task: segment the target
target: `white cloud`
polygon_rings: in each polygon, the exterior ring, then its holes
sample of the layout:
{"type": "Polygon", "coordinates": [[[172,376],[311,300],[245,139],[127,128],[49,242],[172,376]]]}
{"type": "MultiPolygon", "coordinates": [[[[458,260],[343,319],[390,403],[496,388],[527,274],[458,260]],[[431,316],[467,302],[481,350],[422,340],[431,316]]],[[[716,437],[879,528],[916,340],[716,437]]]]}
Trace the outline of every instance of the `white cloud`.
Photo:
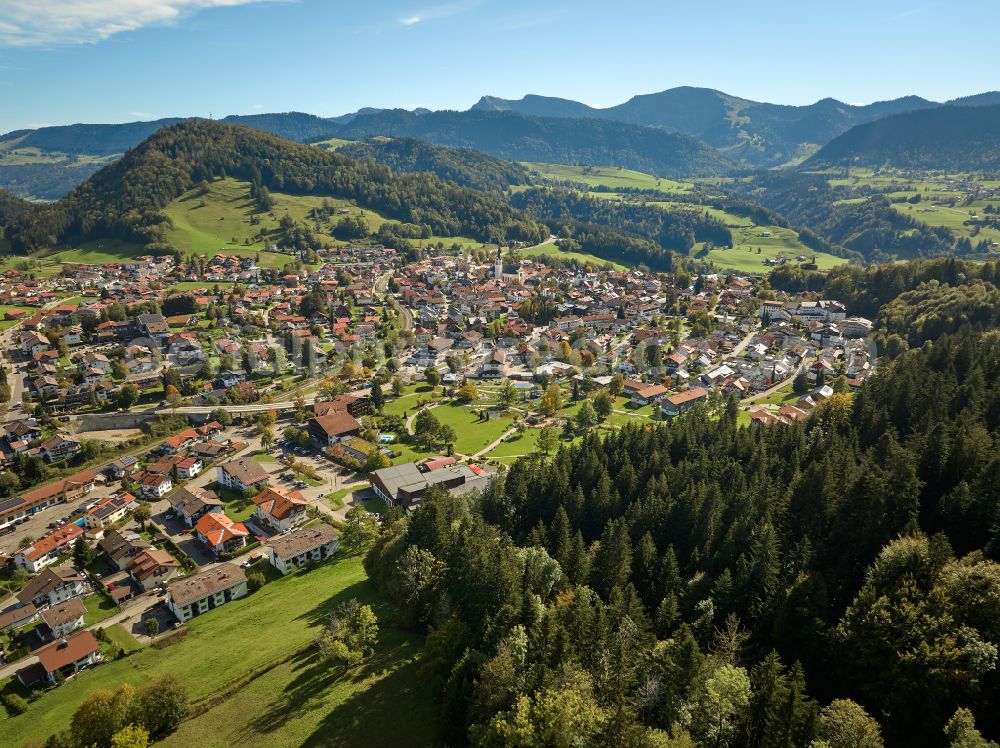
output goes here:
{"type": "Polygon", "coordinates": [[[261,103],[256,103],[253,105],[253,109],[258,110],[263,109],[264,105],[261,103]]]}
{"type": "Polygon", "coordinates": [[[141,120],[151,120],[156,118],[154,114],[148,112],[142,111],[132,111],[128,114],[141,120]]]}
{"type": "Polygon", "coordinates": [[[460,0],[456,2],[428,7],[413,14],[398,19],[399,24],[406,26],[412,26],[429,21],[447,18],[464,13],[480,5],[481,0],[460,0]]]}
{"type": "Polygon", "coordinates": [[[0,46],[25,46],[94,43],[119,33],[135,30],[145,26],[172,23],[187,14],[207,8],[238,6],[263,0],[0,0],[0,14],[5,19],[0,24],[0,46]]]}

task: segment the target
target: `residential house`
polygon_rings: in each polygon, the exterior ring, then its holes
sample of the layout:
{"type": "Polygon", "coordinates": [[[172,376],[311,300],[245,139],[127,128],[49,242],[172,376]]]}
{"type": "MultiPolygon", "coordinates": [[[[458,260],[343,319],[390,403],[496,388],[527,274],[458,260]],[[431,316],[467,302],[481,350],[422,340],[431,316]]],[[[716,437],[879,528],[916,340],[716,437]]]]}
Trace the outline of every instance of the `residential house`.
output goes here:
{"type": "Polygon", "coordinates": [[[68,599],[85,595],[87,591],[86,576],[68,564],[63,566],[46,568],[36,577],[30,580],[16,595],[16,599],[23,605],[31,604],[40,609],[57,604],[68,599]]]}
{"type": "Polygon", "coordinates": [[[21,549],[15,553],[13,560],[16,567],[34,573],[41,571],[42,569],[58,560],[64,548],[72,544],[77,538],[83,534],[83,528],[75,524],[67,524],[58,528],[31,544],[21,549]]]}
{"type": "Polygon", "coordinates": [[[268,560],[283,576],[310,562],[319,562],[335,553],[339,545],[338,535],[335,529],[329,525],[322,523],[311,527],[299,529],[284,535],[274,537],[268,543],[268,560]]]}
{"type": "Polygon", "coordinates": [[[51,463],[55,463],[63,461],[70,458],[81,451],[81,444],[78,440],[66,437],[59,434],[55,434],[42,442],[39,448],[41,455],[46,462],[51,463]]]}
{"type": "Polygon", "coordinates": [[[166,599],[167,606],[180,621],[184,622],[235,599],[242,598],[248,594],[247,579],[243,570],[231,563],[223,563],[209,570],[175,580],[169,583],[166,599]]]}
{"type": "Polygon", "coordinates": [[[355,417],[343,410],[312,418],[308,422],[307,428],[312,442],[318,447],[324,449],[332,446],[342,439],[360,434],[361,426],[355,417]]]}
{"type": "Polygon", "coordinates": [[[230,553],[239,549],[246,545],[249,532],[243,523],[234,521],[222,512],[211,512],[202,516],[195,525],[195,536],[217,554],[230,553]]]}
{"type": "Polygon", "coordinates": [[[198,475],[204,469],[204,464],[200,458],[196,456],[189,456],[182,459],[176,463],[175,468],[180,479],[189,479],[198,475]]]}
{"type": "Polygon", "coordinates": [[[252,500],[256,506],[253,517],[262,524],[280,532],[286,532],[293,527],[303,524],[307,518],[306,511],[308,503],[299,491],[274,487],[267,487],[252,500]]]}
{"type": "Polygon", "coordinates": [[[87,611],[85,606],[80,598],[71,598],[48,608],[41,612],[41,617],[48,630],[48,636],[53,639],[59,639],[71,633],[84,625],[84,617],[87,611]]]}
{"type": "Polygon", "coordinates": [[[136,509],[138,505],[135,497],[127,492],[121,492],[102,500],[87,510],[84,516],[85,527],[89,529],[102,529],[119,522],[136,509]]]}
{"type": "Polygon", "coordinates": [[[195,489],[183,487],[168,496],[168,500],[178,518],[182,519],[188,527],[193,527],[202,516],[210,512],[221,512],[223,508],[223,502],[212,492],[206,489],[195,489]]]}
{"type": "Polygon", "coordinates": [[[141,587],[145,592],[165,583],[178,572],[180,565],[167,551],[154,548],[148,548],[141,551],[131,558],[127,566],[130,575],[141,587]]]}
{"type": "Polygon", "coordinates": [[[0,632],[14,631],[37,620],[39,616],[38,610],[31,602],[26,605],[17,605],[8,609],[0,614],[0,632]]]}
{"type": "Polygon", "coordinates": [[[56,673],[60,672],[65,677],[72,676],[84,668],[100,662],[101,658],[100,644],[89,630],[84,630],[61,639],[35,652],[38,659],[37,663],[17,671],[17,676],[23,685],[30,686],[43,681],[54,683],[56,679],[56,673]]]}
{"type": "Polygon", "coordinates": [[[107,555],[112,565],[120,571],[126,569],[133,558],[151,547],[149,543],[133,530],[115,530],[107,533],[98,543],[98,548],[107,555]]]}
{"type": "Polygon", "coordinates": [[[633,391],[630,398],[633,403],[639,406],[644,406],[662,400],[666,395],[668,391],[666,387],[662,385],[648,385],[633,391]]]}
{"type": "Polygon", "coordinates": [[[144,471],[136,476],[135,480],[138,488],[139,495],[144,498],[151,500],[158,500],[170,492],[173,487],[172,477],[170,475],[148,471],[144,471]]]}
{"type": "Polygon", "coordinates": [[[217,466],[217,483],[223,487],[242,492],[254,492],[261,489],[268,482],[269,474],[257,461],[249,457],[238,458],[217,466]]]}

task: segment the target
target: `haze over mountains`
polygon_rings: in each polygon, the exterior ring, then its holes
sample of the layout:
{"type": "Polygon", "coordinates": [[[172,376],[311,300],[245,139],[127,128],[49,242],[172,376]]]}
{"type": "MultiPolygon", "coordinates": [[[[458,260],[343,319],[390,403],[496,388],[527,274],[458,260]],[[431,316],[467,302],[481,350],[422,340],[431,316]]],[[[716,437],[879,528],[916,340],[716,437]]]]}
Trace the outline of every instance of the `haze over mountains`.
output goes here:
{"type": "MultiPolygon", "coordinates": [[[[793,167],[808,160],[810,164],[854,162],[908,166],[911,154],[920,154],[916,162],[923,167],[977,169],[989,164],[996,139],[989,130],[995,120],[989,110],[1000,106],[1000,92],[991,92],[940,103],[913,96],[856,107],[827,97],[804,107],[757,102],[707,88],[681,87],[639,96],[612,107],[596,108],[568,99],[531,95],[515,100],[484,96],[466,112],[367,108],[330,119],[300,112],[227,116],[223,122],[244,125],[299,142],[311,142],[333,137],[355,140],[376,135],[417,138],[433,144],[471,148],[507,160],[622,166],[663,176],[712,176],[748,170],[793,167]],[[962,140],[954,139],[948,155],[923,140],[929,135],[920,124],[931,110],[941,112],[932,122],[961,121],[962,140]],[[867,128],[833,144],[840,136],[885,120],[884,127],[867,128]],[[863,133],[886,133],[892,127],[894,135],[867,136],[863,133]],[[986,107],[974,116],[969,107],[986,107]]],[[[182,118],[110,125],[78,124],[16,131],[0,136],[0,187],[27,198],[56,199],[108,162],[164,126],[178,123],[182,118]]]]}

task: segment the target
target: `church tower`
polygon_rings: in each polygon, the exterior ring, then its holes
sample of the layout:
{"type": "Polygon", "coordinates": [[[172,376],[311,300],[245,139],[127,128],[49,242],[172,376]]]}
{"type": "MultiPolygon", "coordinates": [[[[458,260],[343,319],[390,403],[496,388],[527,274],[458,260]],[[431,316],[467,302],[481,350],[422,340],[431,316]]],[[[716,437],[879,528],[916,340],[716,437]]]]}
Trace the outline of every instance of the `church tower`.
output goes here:
{"type": "Polygon", "coordinates": [[[502,281],[503,271],[503,263],[501,255],[501,247],[498,245],[495,262],[494,273],[494,278],[498,283],[502,281]]]}

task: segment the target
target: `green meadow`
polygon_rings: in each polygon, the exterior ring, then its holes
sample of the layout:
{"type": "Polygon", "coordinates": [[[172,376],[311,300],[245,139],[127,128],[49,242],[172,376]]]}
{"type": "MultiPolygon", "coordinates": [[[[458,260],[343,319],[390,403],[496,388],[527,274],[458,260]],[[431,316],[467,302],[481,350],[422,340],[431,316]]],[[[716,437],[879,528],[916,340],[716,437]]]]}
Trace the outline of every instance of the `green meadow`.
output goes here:
{"type": "MultiPolygon", "coordinates": [[[[166,740],[169,745],[236,745],[245,741],[234,739],[244,731],[256,733],[257,745],[304,745],[361,744],[370,736],[386,736],[388,729],[406,729],[423,745],[431,740],[434,732],[434,713],[426,690],[417,687],[416,671],[420,653],[420,639],[393,626],[393,611],[368,582],[360,557],[332,560],[311,571],[304,570],[268,583],[257,592],[189,621],[185,637],[160,649],[148,646],[121,659],[98,666],[31,701],[28,711],[15,717],[0,708],[0,734],[4,745],[18,746],[30,738],[42,738],[67,727],[74,710],[93,690],[118,687],[126,682],[137,686],[159,675],[172,672],[186,687],[193,703],[212,697],[213,707],[182,725],[179,732],[166,740]],[[337,605],[351,598],[374,605],[380,622],[380,636],[376,654],[368,663],[342,677],[331,674],[312,649],[301,650],[313,640],[337,605]],[[379,709],[377,722],[368,719],[373,705],[383,703],[392,694],[392,709],[379,709]],[[228,694],[227,687],[244,678],[251,679],[228,694]],[[265,671],[256,681],[251,677],[265,671]]],[[[114,640],[130,644],[122,632],[115,631],[114,640]]],[[[3,690],[14,688],[8,680],[3,690]]]]}
{"type": "Polygon", "coordinates": [[[685,191],[693,189],[693,183],[682,182],[628,169],[606,166],[579,166],[545,163],[522,162],[533,174],[543,179],[558,181],[567,181],[586,184],[592,187],[606,187],[612,189],[631,188],[657,190],[668,192],[685,191]]]}

